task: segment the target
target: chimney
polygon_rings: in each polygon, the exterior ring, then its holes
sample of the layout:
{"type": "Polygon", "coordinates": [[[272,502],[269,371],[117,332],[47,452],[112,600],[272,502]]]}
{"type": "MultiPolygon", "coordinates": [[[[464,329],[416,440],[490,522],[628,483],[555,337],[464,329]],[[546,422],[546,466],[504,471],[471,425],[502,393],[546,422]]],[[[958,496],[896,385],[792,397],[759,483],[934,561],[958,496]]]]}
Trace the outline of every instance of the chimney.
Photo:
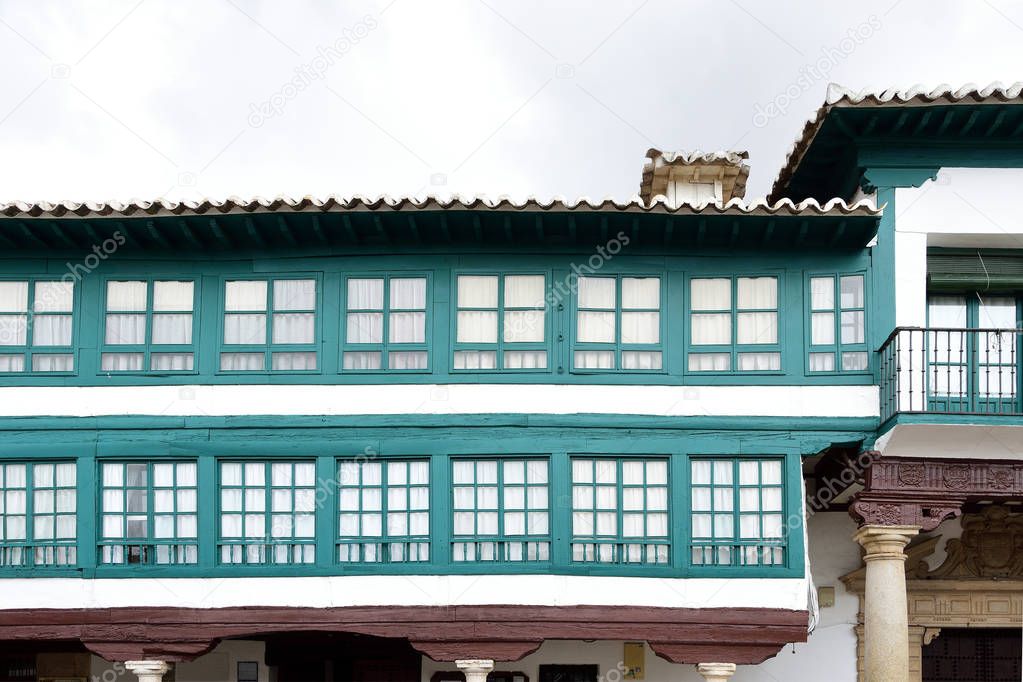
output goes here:
{"type": "Polygon", "coordinates": [[[640,189],[640,196],[647,205],[657,196],[664,197],[668,205],[673,208],[683,204],[725,203],[734,198],[743,198],[750,167],[744,161],[749,158],[747,151],[693,152],[663,152],[657,149],[648,149],[640,189]]]}

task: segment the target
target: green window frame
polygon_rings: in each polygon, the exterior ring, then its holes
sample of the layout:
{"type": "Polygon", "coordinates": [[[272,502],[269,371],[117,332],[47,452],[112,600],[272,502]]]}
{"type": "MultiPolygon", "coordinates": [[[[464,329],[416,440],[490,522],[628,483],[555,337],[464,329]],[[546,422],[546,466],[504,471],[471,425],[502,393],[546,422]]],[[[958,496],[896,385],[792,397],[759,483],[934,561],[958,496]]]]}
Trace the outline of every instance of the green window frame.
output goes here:
{"type": "Polygon", "coordinates": [[[809,275],[806,281],[807,293],[807,372],[814,374],[831,374],[869,371],[869,356],[866,343],[866,278],[864,272],[815,274],[809,275]]]}
{"type": "Polygon", "coordinates": [[[698,276],[689,278],[689,293],[687,309],[688,337],[687,374],[722,373],[777,373],[782,371],[782,337],[780,297],[782,286],[781,276],[772,274],[750,274],[738,276],[698,276]]]}
{"type": "Polygon", "coordinates": [[[671,562],[670,463],[668,457],[629,457],[579,456],[571,458],[572,514],[571,559],[573,563],[667,565],[671,562]]]}
{"type": "Polygon", "coordinates": [[[320,370],[318,343],[321,321],[318,310],[322,308],[320,302],[321,282],[319,276],[296,274],[267,277],[237,277],[224,280],[221,295],[221,323],[219,369],[221,373],[272,373],[317,374],[320,370]]]}
{"type": "Polygon", "coordinates": [[[454,313],[452,323],[452,371],[456,373],[469,371],[530,372],[548,372],[551,365],[550,339],[552,322],[547,298],[550,284],[549,273],[538,271],[516,272],[461,272],[454,275],[454,313]],[[542,290],[538,285],[537,278],[542,279],[542,290]]]}
{"type": "Polygon", "coordinates": [[[690,556],[692,566],[758,566],[783,567],[787,565],[788,545],[786,527],[786,476],[784,459],[771,457],[755,458],[695,457],[690,460],[690,556]]]}
{"type": "Polygon", "coordinates": [[[456,563],[491,562],[549,562],[551,557],[550,458],[493,456],[489,457],[459,457],[451,459],[452,501],[452,534],[451,559],[456,563]]]}
{"type": "Polygon", "coordinates": [[[42,276],[0,280],[0,374],[72,375],[77,365],[75,343],[76,311],[76,293],[75,281],[42,276]]]}
{"type": "Polygon", "coordinates": [[[101,565],[153,565],[196,564],[198,560],[198,496],[197,463],[193,460],[123,460],[109,461],[99,461],[99,536],[97,561],[101,565]]]}
{"type": "Polygon", "coordinates": [[[218,560],[221,565],[242,564],[311,564],[315,562],[316,462],[310,460],[220,460],[218,468],[218,560]]]}
{"type": "Polygon", "coordinates": [[[342,563],[405,563],[428,562],[430,558],[430,498],[429,459],[420,458],[365,461],[341,460],[338,464],[338,525],[337,558],[342,563]]]}
{"type": "Polygon", "coordinates": [[[100,372],[107,373],[194,373],[196,364],[197,313],[198,283],[195,279],[131,277],[114,277],[104,280],[103,297],[103,318],[101,338],[100,372]]]}
{"type": "Polygon", "coordinates": [[[430,371],[429,341],[431,337],[430,292],[430,280],[427,275],[414,273],[361,273],[347,275],[343,281],[343,308],[341,336],[341,372],[364,372],[413,373],[430,371]]]}
{"type": "Polygon", "coordinates": [[[1,461],[0,466],[0,567],[74,567],[77,563],[76,466],[73,461],[30,462],[26,461],[1,461]]]}
{"type": "Polygon", "coordinates": [[[613,371],[630,372],[663,372],[664,306],[664,277],[659,275],[619,274],[615,275],[590,275],[578,277],[574,296],[572,361],[573,373],[613,371]]]}

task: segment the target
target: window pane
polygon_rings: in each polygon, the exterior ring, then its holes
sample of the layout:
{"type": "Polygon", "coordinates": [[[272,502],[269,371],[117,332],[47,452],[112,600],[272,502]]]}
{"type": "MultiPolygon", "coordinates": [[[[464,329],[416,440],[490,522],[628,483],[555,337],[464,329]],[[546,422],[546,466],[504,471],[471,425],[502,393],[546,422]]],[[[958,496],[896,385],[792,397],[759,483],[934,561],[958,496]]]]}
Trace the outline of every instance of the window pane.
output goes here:
{"type": "Polygon", "coordinates": [[[383,338],[383,313],[376,312],[372,313],[348,313],[346,319],[346,343],[381,343],[383,338]]]}
{"type": "Polygon", "coordinates": [[[383,310],[383,299],[384,279],[377,279],[349,279],[347,285],[347,309],[352,310],[383,310]]]}
{"type": "Polygon", "coordinates": [[[738,353],[737,358],[738,366],[741,371],[776,371],[781,369],[780,353],[738,353]]]}
{"type": "Polygon", "coordinates": [[[865,352],[842,352],[842,368],[846,371],[865,371],[868,367],[868,354],[865,352]]]}
{"type": "MultiPolygon", "coordinates": [[[[145,326],[146,318],[144,314],[107,314],[106,318],[105,343],[111,345],[135,344],[139,345],[145,343],[145,326]]],[[[36,327],[35,334],[38,339],[40,331],[39,323],[43,318],[36,318],[36,327]]]]}
{"type": "Polygon", "coordinates": [[[72,317],[68,315],[36,315],[33,320],[33,346],[70,346],[72,338],[72,317]]]}
{"type": "Polygon", "coordinates": [[[835,321],[833,312],[828,312],[824,313],[811,313],[811,345],[830,345],[835,343],[835,321]]]}
{"type": "Polygon", "coordinates": [[[691,310],[727,310],[731,308],[731,280],[724,278],[716,278],[712,279],[691,279],[691,310]]]}
{"type": "Polygon", "coordinates": [[[176,344],[187,345],[192,343],[192,336],[193,318],[191,313],[165,314],[153,314],[152,344],[176,344]]]}
{"type": "Polygon", "coordinates": [[[841,340],[843,344],[864,343],[864,311],[843,311],[841,314],[841,340]]]}
{"type": "Polygon", "coordinates": [[[509,308],[543,308],[545,304],[545,277],[541,275],[509,275],[504,278],[504,307],[509,308]]]}
{"type": "Polygon", "coordinates": [[[426,308],[426,278],[391,278],[390,283],[390,308],[397,310],[421,310],[426,308]]]}
{"type": "Polygon", "coordinates": [[[864,307],[864,279],[862,275],[841,276],[841,306],[843,309],[848,308],[860,308],[864,307]]]}
{"type": "Polygon", "coordinates": [[[812,310],[833,310],[835,306],[834,295],[834,278],[830,277],[816,277],[810,279],[811,297],[811,306],[812,310]]]}
{"type": "Polygon", "coordinates": [[[164,311],[177,312],[193,310],[194,292],[194,282],[190,281],[154,281],[153,306],[153,311],[164,311]]]}
{"type": "Polygon", "coordinates": [[[658,312],[621,312],[621,319],[622,328],[621,333],[621,342],[633,344],[655,344],[659,342],[660,322],[660,316],[658,312]]]}
{"type": "Polygon", "coordinates": [[[691,315],[692,335],[692,344],[697,345],[726,345],[731,343],[731,313],[699,313],[691,315]]]}
{"type": "Polygon", "coordinates": [[[809,353],[809,367],[810,371],[818,372],[823,371],[835,371],[835,358],[833,353],[809,353]]]}
{"type": "Polygon", "coordinates": [[[376,370],[381,369],[381,352],[345,352],[343,356],[343,369],[348,370],[376,370]]]}
{"type": "Polygon", "coordinates": [[[508,342],[544,342],[544,310],[538,308],[538,310],[506,311],[504,315],[503,341],[508,342]]]}
{"type": "Polygon", "coordinates": [[[729,371],[732,357],[727,353],[692,353],[688,355],[688,367],[689,371],[729,371]]]}
{"type": "Polygon", "coordinates": [[[497,343],[497,325],[498,317],[496,311],[459,311],[457,318],[457,343],[497,343]]]}
{"type": "Polygon", "coordinates": [[[737,344],[772,344],[777,342],[777,313],[769,312],[759,312],[757,313],[738,313],[737,318],[737,344]]]}
{"type": "Polygon", "coordinates": [[[457,305],[461,308],[496,308],[498,300],[498,276],[490,276],[460,275],[457,279],[457,305]]]}
{"type": "Polygon", "coordinates": [[[261,345],[266,343],[266,316],[262,314],[226,314],[224,318],[224,344],[240,344],[261,345]]]}
{"type": "Polygon", "coordinates": [[[456,351],[454,354],[454,361],[453,368],[459,370],[467,370],[480,369],[485,370],[496,369],[496,351],[456,351]]]}
{"type": "Polygon", "coordinates": [[[578,308],[615,309],[615,286],[616,282],[615,278],[587,277],[578,277],[578,308]]]}
{"type": "Polygon", "coordinates": [[[27,315],[0,315],[0,345],[5,346],[24,346],[27,342],[27,315]]]}
{"type": "Polygon", "coordinates": [[[577,316],[577,325],[578,341],[584,343],[615,343],[615,312],[578,311],[577,316]]]}
{"type": "Polygon", "coordinates": [[[280,280],[274,281],[274,310],[303,310],[307,311],[314,310],[316,306],[316,281],[311,279],[303,279],[299,280],[280,280]]]}
{"type": "Polygon", "coordinates": [[[504,367],[507,369],[545,369],[547,366],[547,355],[546,351],[505,351],[504,356],[504,367]]]}
{"type": "Polygon", "coordinates": [[[230,281],[225,283],[225,310],[232,311],[258,311],[265,310],[267,305],[267,281],[230,281]]]}
{"type": "Polygon", "coordinates": [[[756,278],[738,278],[737,283],[737,309],[741,310],[758,309],[777,309],[777,279],[773,277],[758,277],[756,278]]]}
{"type": "Polygon", "coordinates": [[[390,314],[388,335],[390,343],[425,343],[426,331],[425,332],[426,312],[396,312],[390,314]]]}
{"type": "Polygon", "coordinates": [[[21,312],[27,312],[28,298],[28,281],[0,281],[0,313],[21,312]]]}
{"type": "Polygon", "coordinates": [[[615,355],[614,351],[574,351],[574,367],[578,369],[613,369],[615,362],[615,355]]]}
{"type": "Polygon", "coordinates": [[[147,283],[143,281],[109,281],[107,285],[107,311],[145,311],[147,299],[147,283]]]}
{"type": "Polygon", "coordinates": [[[315,339],[315,313],[278,313],[273,316],[272,340],[274,344],[306,344],[313,343],[315,339]]]}
{"type": "Polygon", "coordinates": [[[622,278],[622,309],[658,309],[660,305],[660,278],[653,277],[643,278],[627,278],[622,278]]]}

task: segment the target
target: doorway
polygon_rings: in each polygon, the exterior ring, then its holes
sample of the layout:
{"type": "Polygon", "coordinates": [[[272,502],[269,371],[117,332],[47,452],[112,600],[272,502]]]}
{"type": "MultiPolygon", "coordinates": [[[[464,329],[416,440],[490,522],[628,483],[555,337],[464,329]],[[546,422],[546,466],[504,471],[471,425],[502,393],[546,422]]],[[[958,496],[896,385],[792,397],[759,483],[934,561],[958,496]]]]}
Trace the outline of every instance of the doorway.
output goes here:
{"type": "Polygon", "coordinates": [[[1023,655],[1023,629],[942,628],[940,635],[922,649],[922,682],[1019,682],[1021,678],[1021,659],[1023,655]]]}

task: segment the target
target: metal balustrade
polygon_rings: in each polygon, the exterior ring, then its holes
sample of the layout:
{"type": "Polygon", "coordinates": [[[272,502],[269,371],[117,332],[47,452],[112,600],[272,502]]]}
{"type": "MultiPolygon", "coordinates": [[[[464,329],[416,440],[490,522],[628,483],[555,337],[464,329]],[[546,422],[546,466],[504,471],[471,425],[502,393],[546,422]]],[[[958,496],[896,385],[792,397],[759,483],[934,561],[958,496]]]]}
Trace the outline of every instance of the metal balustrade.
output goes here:
{"type": "Polygon", "coordinates": [[[880,417],[883,422],[899,413],[929,413],[987,415],[1022,415],[1023,411],[1021,400],[1020,344],[1023,339],[1023,329],[961,328],[914,328],[902,327],[894,330],[879,350],[880,417]]]}

